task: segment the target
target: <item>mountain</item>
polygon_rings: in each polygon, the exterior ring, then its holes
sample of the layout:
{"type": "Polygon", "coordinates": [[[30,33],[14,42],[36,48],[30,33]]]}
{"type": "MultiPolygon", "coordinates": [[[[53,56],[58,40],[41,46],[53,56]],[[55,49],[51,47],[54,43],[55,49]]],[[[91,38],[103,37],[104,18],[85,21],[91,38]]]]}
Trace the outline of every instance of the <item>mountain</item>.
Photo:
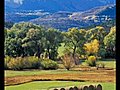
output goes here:
{"type": "Polygon", "coordinates": [[[12,11],[17,10],[41,10],[49,12],[53,12],[64,11],[76,12],[77,11],[84,11],[92,8],[98,6],[102,6],[110,4],[115,4],[115,0],[5,0],[5,10],[6,12],[12,10],[12,11]]]}
{"type": "Polygon", "coordinates": [[[107,6],[102,6],[93,8],[89,10],[81,12],[72,12],[74,13],[68,12],[58,12],[44,16],[44,17],[31,20],[31,22],[37,24],[44,25],[48,27],[53,27],[61,30],[65,30],[65,32],[68,28],[75,27],[81,28],[88,27],[92,25],[100,25],[102,23],[113,21],[116,17],[116,5],[105,5],[107,6]]]}
{"type": "Polygon", "coordinates": [[[73,19],[79,19],[77,20],[82,19],[87,19],[91,17],[95,18],[97,16],[102,16],[102,15],[111,17],[112,19],[112,17],[115,18],[116,16],[116,5],[112,4],[113,5],[108,5],[104,6],[96,7],[86,11],[80,12],[75,12],[69,17],[73,19]]]}
{"type": "Polygon", "coordinates": [[[81,28],[88,27],[92,25],[99,25],[102,23],[111,22],[115,20],[116,16],[116,9],[115,0],[5,0],[5,21],[8,21],[16,23],[17,22],[23,22],[21,21],[27,22],[31,22],[37,24],[44,25],[47,27],[52,27],[57,29],[64,30],[66,31],[68,28],[75,27],[81,28]]]}

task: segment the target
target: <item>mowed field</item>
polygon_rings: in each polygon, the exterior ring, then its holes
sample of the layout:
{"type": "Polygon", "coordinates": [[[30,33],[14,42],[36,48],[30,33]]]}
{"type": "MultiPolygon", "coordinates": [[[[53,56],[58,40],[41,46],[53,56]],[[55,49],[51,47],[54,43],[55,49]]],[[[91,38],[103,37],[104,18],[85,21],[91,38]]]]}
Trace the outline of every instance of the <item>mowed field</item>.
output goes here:
{"type": "Polygon", "coordinates": [[[52,88],[66,87],[75,86],[79,86],[77,87],[84,85],[92,85],[90,84],[96,85],[101,84],[103,86],[103,90],[116,90],[116,85],[113,83],[102,83],[88,82],[80,82],[66,81],[34,81],[36,82],[32,82],[24,84],[12,86],[9,86],[5,87],[5,90],[48,90],[52,88]]]}
{"type": "MultiPolygon", "coordinates": [[[[100,83],[102,85],[104,89],[102,90],[116,90],[115,85],[116,87],[115,81],[116,83],[116,71],[115,69],[111,70],[91,70],[83,71],[79,70],[75,71],[75,70],[68,71],[64,69],[60,69],[62,70],[35,70],[17,71],[13,71],[9,70],[5,71],[5,90],[47,90],[51,88],[58,87],[76,86],[85,85],[94,84],[96,85],[100,83]]],[[[100,61],[100,62],[104,62],[106,67],[114,68],[116,67],[115,63],[116,64],[114,60],[106,61],[102,60],[104,61],[100,61]]]]}

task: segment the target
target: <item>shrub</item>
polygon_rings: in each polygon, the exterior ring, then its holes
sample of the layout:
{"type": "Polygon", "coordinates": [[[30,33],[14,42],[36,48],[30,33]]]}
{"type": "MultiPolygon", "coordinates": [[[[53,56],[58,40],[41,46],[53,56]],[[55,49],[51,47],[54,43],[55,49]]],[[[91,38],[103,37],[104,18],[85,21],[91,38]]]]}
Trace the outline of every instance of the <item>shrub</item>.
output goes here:
{"type": "Polygon", "coordinates": [[[52,69],[57,69],[58,67],[58,66],[57,62],[54,61],[49,59],[45,59],[41,61],[41,64],[42,68],[46,70],[50,69],[54,70],[52,69]]]}
{"type": "Polygon", "coordinates": [[[16,57],[18,58],[11,58],[8,64],[7,64],[9,69],[18,70],[22,70],[24,66],[22,63],[22,58],[20,57],[16,57]]]}
{"type": "Polygon", "coordinates": [[[85,62],[88,64],[86,65],[92,66],[96,66],[96,57],[94,56],[89,56],[87,60],[85,62]]]}
{"type": "Polygon", "coordinates": [[[68,70],[73,67],[75,66],[75,61],[72,55],[73,54],[65,54],[62,58],[63,63],[64,67],[68,70]]]}
{"type": "Polygon", "coordinates": [[[99,68],[105,68],[105,64],[101,62],[99,64],[98,62],[96,66],[99,68]]]}
{"type": "Polygon", "coordinates": [[[9,69],[8,66],[8,64],[11,59],[11,57],[7,56],[5,58],[4,67],[5,69],[9,69]]]}
{"type": "Polygon", "coordinates": [[[8,68],[13,70],[17,70],[30,69],[36,69],[40,67],[40,62],[38,58],[33,56],[29,56],[31,57],[27,57],[21,58],[23,57],[11,58],[10,60],[7,64],[8,68]]]}
{"type": "Polygon", "coordinates": [[[33,56],[28,56],[30,57],[24,57],[23,60],[24,69],[38,69],[40,66],[40,61],[37,57],[33,56]]]}

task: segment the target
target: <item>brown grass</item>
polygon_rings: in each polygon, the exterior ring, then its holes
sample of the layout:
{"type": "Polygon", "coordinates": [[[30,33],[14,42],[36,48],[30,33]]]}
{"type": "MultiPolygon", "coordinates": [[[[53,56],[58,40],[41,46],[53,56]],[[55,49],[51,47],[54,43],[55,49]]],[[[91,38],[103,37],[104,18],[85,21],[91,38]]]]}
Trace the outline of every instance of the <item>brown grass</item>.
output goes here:
{"type": "Polygon", "coordinates": [[[35,81],[49,81],[47,80],[52,81],[57,81],[55,80],[64,81],[84,81],[99,82],[116,82],[116,76],[115,78],[116,73],[115,72],[117,71],[113,70],[97,70],[93,72],[83,72],[82,74],[78,73],[69,74],[63,73],[65,74],[50,74],[40,75],[24,76],[7,77],[5,77],[5,85],[7,86],[9,85],[13,85],[25,83],[35,81]]]}

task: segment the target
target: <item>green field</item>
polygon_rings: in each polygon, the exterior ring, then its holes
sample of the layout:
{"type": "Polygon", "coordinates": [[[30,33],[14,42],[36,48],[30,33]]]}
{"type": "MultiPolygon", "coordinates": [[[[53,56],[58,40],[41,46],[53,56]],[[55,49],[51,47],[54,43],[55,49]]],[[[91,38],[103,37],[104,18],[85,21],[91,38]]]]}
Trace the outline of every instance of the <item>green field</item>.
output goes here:
{"type": "MultiPolygon", "coordinates": [[[[64,81],[35,81],[33,82],[28,83],[12,86],[5,86],[5,90],[47,90],[51,88],[57,88],[61,87],[76,86],[85,85],[96,84],[94,85],[101,84],[103,86],[103,90],[116,90],[116,84],[112,82],[111,83],[109,82],[103,83],[99,82],[101,83],[89,82],[80,82],[64,81]]],[[[61,70],[32,70],[20,71],[6,70],[5,73],[5,77],[21,76],[25,76],[38,75],[54,74],[64,74],[62,73],[68,74],[72,74],[70,73],[74,74],[76,73],[77,74],[83,74],[92,73],[90,72],[97,73],[93,71],[85,71],[87,72],[79,71],[68,71],[64,69],[61,70]]],[[[115,60],[111,60],[105,61],[107,60],[103,60],[98,62],[106,63],[105,64],[105,68],[106,67],[116,68],[116,64],[115,60]]]]}
{"type": "MultiPolygon", "coordinates": [[[[114,68],[116,68],[116,62],[113,58],[112,60],[100,60],[96,62],[99,63],[104,63],[105,65],[105,67],[114,68]]],[[[84,63],[83,61],[82,65],[86,65],[85,61],[84,63]]]]}
{"type": "MultiPolygon", "coordinates": [[[[27,71],[18,71],[6,70],[5,73],[5,77],[18,76],[23,75],[21,76],[28,75],[35,75],[48,74],[55,74],[68,73],[68,74],[71,73],[83,73],[79,71],[79,72],[74,71],[60,70],[35,70],[29,71],[31,70],[27,71]]],[[[116,61],[112,60],[114,61],[98,61],[104,63],[105,64],[105,68],[106,67],[116,68],[116,61]]]]}
{"type": "MultiPolygon", "coordinates": [[[[116,63],[115,59],[103,59],[105,60],[101,60],[97,62],[104,63],[105,65],[105,67],[116,68],[116,63]]],[[[65,50],[64,44],[63,42],[59,48],[58,47],[58,52],[59,56],[60,56],[64,55],[63,51],[65,50]]],[[[84,61],[83,64],[84,66],[84,61]]],[[[66,45],[66,47],[67,47],[67,46],[66,45]]]]}
{"type": "Polygon", "coordinates": [[[106,67],[116,68],[116,62],[114,61],[98,61],[105,64],[105,68],[106,67]]]}
{"type": "Polygon", "coordinates": [[[115,88],[116,85],[113,83],[99,83],[85,82],[79,82],[65,81],[35,81],[37,82],[33,82],[19,85],[13,86],[9,86],[5,87],[5,90],[47,90],[51,88],[57,88],[62,87],[75,86],[86,85],[95,84],[96,85],[101,84],[103,86],[103,90],[116,90],[116,86],[115,88]]]}
{"type": "MultiPolygon", "coordinates": [[[[49,74],[59,74],[68,73],[66,74],[74,73],[78,73],[78,72],[74,71],[60,70],[35,70],[29,71],[31,70],[27,71],[18,71],[6,70],[5,73],[5,77],[19,76],[24,76],[29,75],[27,76],[32,75],[36,75],[49,74]]],[[[82,72],[79,72],[79,74],[80,73],[82,72]]]]}

